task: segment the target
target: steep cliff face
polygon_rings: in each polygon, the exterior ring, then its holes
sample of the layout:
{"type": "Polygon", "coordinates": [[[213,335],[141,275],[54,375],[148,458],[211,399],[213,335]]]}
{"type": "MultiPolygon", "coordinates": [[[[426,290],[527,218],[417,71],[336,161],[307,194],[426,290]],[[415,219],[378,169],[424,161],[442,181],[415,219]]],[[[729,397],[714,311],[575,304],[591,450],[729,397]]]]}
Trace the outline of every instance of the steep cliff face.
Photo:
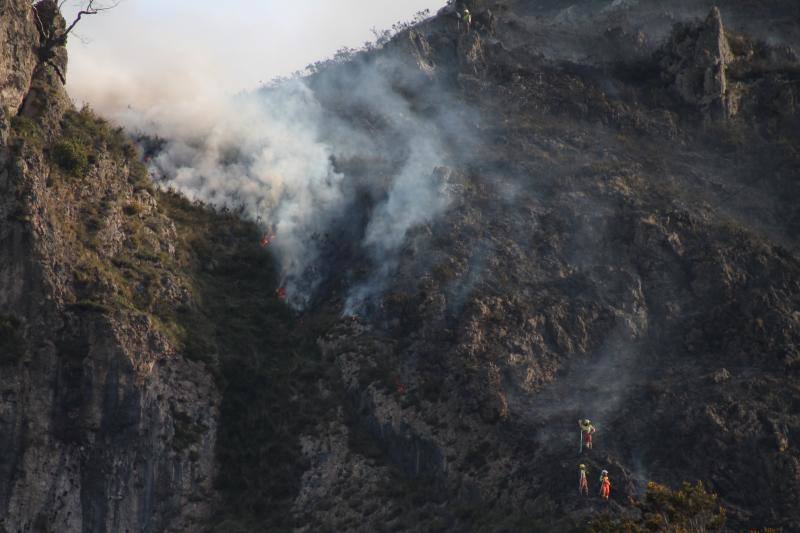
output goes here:
{"type": "Polygon", "coordinates": [[[54,69],[67,67],[63,47],[42,54],[43,38],[36,25],[43,22],[48,30],[63,31],[64,22],[56,13],[37,22],[29,1],[2,1],[2,42],[0,50],[0,76],[3,80],[0,230],[0,315],[5,325],[0,384],[0,515],[5,531],[154,531],[194,529],[207,514],[213,498],[214,449],[219,393],[204,365],[178,357],[167,327],[159,327],[149,300],[158,298],[158,306],[180,305],[180,279],[169,271],[174,248],[169,242],[176,229],[160,215],[134,150],[122,135],[87,111],[75,112],[54,69]],[[132,269],[147,263],[152,266],[145,280],[124,271],[124,260],[132,269]]]}
{"type": "MultiPolygon", "coordinates": [[[[3,77],[0,83],[0,99],[5,112],[12,111],[16,113],[24,97],[28,93],[34,69],[38,61],[36,50],[39,36],[34,24],[30,10],[30,6],[23,2],[4,0],[0,5],[0,12],[3,18],[2,37],[0,41],[0,67],[3,77]]],[[[11,117],[5,116],[6,121],[11,117]]]]}

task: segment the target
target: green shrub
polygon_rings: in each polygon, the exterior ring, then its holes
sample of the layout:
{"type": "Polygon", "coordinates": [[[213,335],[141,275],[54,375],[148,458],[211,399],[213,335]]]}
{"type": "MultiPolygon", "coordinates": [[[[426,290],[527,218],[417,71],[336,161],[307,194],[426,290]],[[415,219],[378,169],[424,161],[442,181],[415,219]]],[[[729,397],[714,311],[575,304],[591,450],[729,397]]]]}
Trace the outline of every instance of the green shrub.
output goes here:
{"type": "Polygon", "coordinates": [[[128,216],[138,216],[142,214],[145,208],[140,203],[136,202],[131,202],[124,206],[123,209],[124,214],[128,216]]]}
{"type": "Polygon", "coordinates": [[[62,133],[63,138],[73,140],[81,144],[91,155],[102,150],[106,150],[114,157],[118,159],[136,160],[138,156],[138,149],[125,134],[123,129],[119,127],[114,127],[93,112],[90,107],[86,106],[79,110],[70,110],[65,113],[61,121],[62,133]]]}
{"type": "Polygon", "coordinates": [[[63,137],[79,141],[86,146],[93,147],[103,147],[107,144],[107,140],[111,133],[108,123],[96,116],[92,110],[87,106],[82,108],[80,111],[72,110],[67,111],[64,115],[61,122],[63,137]]]}
{"type": "Polygon", "coordinates": [[[133,159],[130,163],[130,168],[129,183],[133,184],[137,190],[145,189],[150,190],[151,188],[151,184],[146,166],[142,162],[137,159],[133,159]]]}
{"type": "Polygon", "coordinates": [[[594,533],[618,532],[639,533],[656,531],[660,532],[683,533],[720,531],[724,527],[726,519],[726,511],[718,502],[717,495],[706,491],[702,483],[698,481],[695,485],[684,482],[680,489],[674,490],[654,482],[649,483],[643,500],[633,502],[642,514],[636,519],[625,517],[613,517],[607,513],[598,516],[590,523],[589,530],[594,533]]]}
{"type": "Polygon", "coordinates": [[[85,171],[88,165],[89,159],[86,151],[83,146],[73,139],[59,141],[53,148],[53,157],[56,164],[66,173],[74,177],[80,177],[85,171]]]}
{"type": "Polygon", "coordinates": [[[725,523],[726,512],[718,503],[716,494],[707,492],[702,483],[698,481],[695,485],[684,482],[681,488],[674,491],[666,487],[653,482],[648,483],[648,487],[643,502],[637,505],[641,509],[646,526],[651,530],[671,527],[673,531],[679,532],[686,531],[714,531],[721,530],[725,523]]]}
{"type": "Polygon", "coordinates": [[[42,142],[42,132],[38,124],[30,118],[22,116],[16,116],[11,119],[12,132],[15,136],[37,146],[41,146],[42,142]]]}

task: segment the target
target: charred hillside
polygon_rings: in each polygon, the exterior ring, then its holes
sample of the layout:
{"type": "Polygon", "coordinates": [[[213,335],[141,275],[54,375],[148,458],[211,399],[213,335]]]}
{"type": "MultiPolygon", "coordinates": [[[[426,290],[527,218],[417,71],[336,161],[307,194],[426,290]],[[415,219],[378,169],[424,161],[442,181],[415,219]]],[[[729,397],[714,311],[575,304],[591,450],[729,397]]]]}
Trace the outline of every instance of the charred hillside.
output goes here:
{"type": "MultiPolygon", "coordinates": [[[[800,241],[800,72],[797,9],[793,2],[675,2],[625,1],[468,1],[477,23],[466,33],[449,7],[366,50],[316,65],[307,77],[266,88],[245,102],[246,120],[224,124],[234,141],[169,139],[140,146],[89,109],[75,110],[58,77],[67,68],[63,46],[41,53],[44,37],[28,1],[0,0],[0,510],[5,531],[602,531],[641,527],[672,531],[643,495],[650,480],[674,489],[700,480],[726,510],[726,531],[754,528],[800,529],[800,241]],[[597,427],[593,449],[579,452],[577,420],[587,416],[597,427]],[[282,179],[260,189],[249,181],[266,160],[282,179]],[[609,503],[595,496],[600,470],[608,470],[613,487],[609,503]],[[589,467],[590,497],[577,497],[580,463],[589,467]],[[277,135],[261,123],[279,123],[277,135]]],[[[65,25],[55,9],[41,22],[56,31],[65,25]]]]}

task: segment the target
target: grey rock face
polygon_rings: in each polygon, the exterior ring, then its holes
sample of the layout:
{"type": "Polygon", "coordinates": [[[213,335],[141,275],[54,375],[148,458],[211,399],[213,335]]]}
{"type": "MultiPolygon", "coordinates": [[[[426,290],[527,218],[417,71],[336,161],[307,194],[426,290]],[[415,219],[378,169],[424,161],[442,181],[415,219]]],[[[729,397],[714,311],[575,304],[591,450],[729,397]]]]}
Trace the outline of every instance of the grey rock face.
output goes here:
{"type": "Polygon", "coordinates": [[[28,90],[33,71],[37,64],[36,49],[38,42],[38,33],[34,24],[30,3],[17,0],[1,0],[0,5],[0,107],[10,109],[16,112],[28,90]]]}
{"type": "Polygon", "coordinates": [[[696,107],[713,116],[729,117],[734,115],[736,111],[730,100],[726,71],[733,58],[726,36],[720,11],[714,6],[703,25],[698,28],[688,28],[675,34],[668,46],[668,56],[661,62],[666,76],[672,81],[675,92],[687,103],[696,107]]]}

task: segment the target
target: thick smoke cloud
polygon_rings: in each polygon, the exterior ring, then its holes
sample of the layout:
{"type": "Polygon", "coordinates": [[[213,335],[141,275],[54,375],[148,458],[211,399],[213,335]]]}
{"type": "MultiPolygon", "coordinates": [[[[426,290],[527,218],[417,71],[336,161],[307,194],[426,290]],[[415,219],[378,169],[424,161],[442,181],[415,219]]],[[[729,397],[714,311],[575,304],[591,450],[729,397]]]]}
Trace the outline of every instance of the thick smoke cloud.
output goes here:
{"type": "Polygon", "coordinates": [[[406,51],[383,51],[379,61],[360,60],[348,67],[337,66],[306,80],[292,80],[251,93],[229,96],[205,90],[191,91],[166,87],[159,92],[142,89],[132,100],[139,105],[121,107],[126,94],[113,95],[112,117],[133,132],[162,137],[168,141],[163,151],[150,161],[151,171],[164,187],[172,187],[190,198],[221,208],[237,209],[276,237],[270,247],[278,262],[288,303],[299,310],[307,306],[330,271],[322,250],[331,243],[326,236],[340,234],[338,227],[351,227],[355,218],[363,225],[355,235],[367,273],[354,281],[345,296],[344,313],[356,315],[369,299],[379,294],[390,279],[410,229],[435,219],[446,210],[451,200],[446,187],[448,148],[444,139],[461,129],[454,104],[448,103],[431,78],[426,78],[406,51]],[[339,169],[335,161],[373,158],[387,162],[385,174],[354,177],[339,169]],[[424,113],[415,109],[414,97],[409,97],[409,79],[412,83],[411,91],[422,90],[428,106],[424,113]],[[368,116],[375,125],[370,131],[349,116],[355,110],[368,116]],[[373,201],[367,210],[356,200],[365,187],[373,201]]]}
{"type": "Polygon", "coordinates": [[[285,288],[294,307],[304,307],[318,282],[320,276],[311,276],[318,253],[313,237],[329,227],[347,202],[342,190],[343,176],[334,171],[331,163],[332,147],[320,141],[317,126],[323,119],[322,109],[309,89],[297,80],[260,94],[241,95],[223,103],[224,112],[204,130],[170,136],[166,149],[152,161],[154,172],[164,178],[164,184],[174,188],[194,200],[200,200],[215,206],[242,210],[247,217],[265,222],[266,229],[279,236],[273,244],[279,260],[285,288]]]}

